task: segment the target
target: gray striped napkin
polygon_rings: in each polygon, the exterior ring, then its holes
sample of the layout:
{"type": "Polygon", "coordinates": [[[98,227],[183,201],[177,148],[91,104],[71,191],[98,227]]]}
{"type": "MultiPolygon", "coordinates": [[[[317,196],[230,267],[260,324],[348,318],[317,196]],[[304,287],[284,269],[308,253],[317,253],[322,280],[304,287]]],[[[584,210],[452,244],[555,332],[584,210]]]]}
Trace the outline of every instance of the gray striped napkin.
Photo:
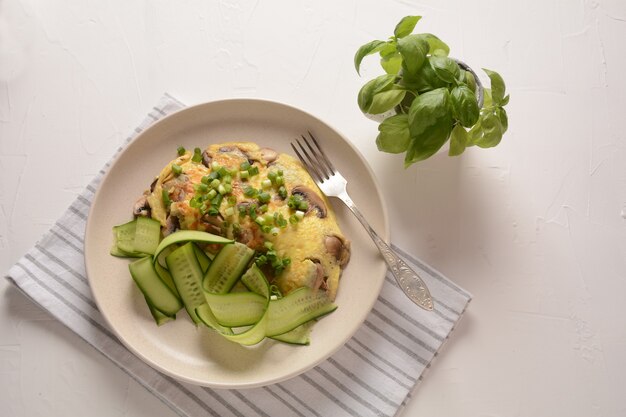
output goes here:
{"type": "MultiPolygon", "coordinates": [[[[460,319],[471,299],[471,295],[428,266],[398,248],[394,247],[412,267],[422,274],[435,300],[435,311],[428,313],[411,303],[388,274],[378,301],[362,327],[348,343],[330,358],[310,371],[284,382],[260,388],[241,390],[219,390],[182,383],[153,369],[129,352],[115,337],[100,314],[92,297],[86,276],[83,254],[83,240],[88,210],[96,189],[109,165],[108,163],[77,198],[43,238],[9,270],[7,278],[35,302],[79,335],[181,416],[354,416],[393,416],[398,414],[460,319]]],[[[165,95],[126,142],[131,140],[158,119],[185,106],[170,95],[165,95]]]]}

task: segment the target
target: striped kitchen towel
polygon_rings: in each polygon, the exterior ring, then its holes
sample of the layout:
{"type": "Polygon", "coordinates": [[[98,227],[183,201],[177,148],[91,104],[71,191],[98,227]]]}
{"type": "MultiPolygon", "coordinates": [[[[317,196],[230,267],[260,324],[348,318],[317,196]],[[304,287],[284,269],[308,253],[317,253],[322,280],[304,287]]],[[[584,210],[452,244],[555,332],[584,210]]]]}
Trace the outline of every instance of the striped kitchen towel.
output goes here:
{"type": "MultiPolygon", "coordinates": [[[[108,163],[77,198],[43,238],[9,270],[7,278],[30,298],[79,335],[181,416],[343,416],[393,416],[398,414],[460,319],[471,299],[471,295],[428,266],[398,248],[394,247],[425,280],[435,301],[435,312],[427,312],[415,306],[398,287],[392,276],[388,274],[377,302],[361,328],[347,344],[325,362],[303,374],[280,383],[260,388],[240,390],[213,389],[187,384],[160,373],[137,358],[118,341],[99,312],[91,294],[86,276],[83,254],[83,239],[88,211],[95,192],[109,165],[108,163]]],[[[126,143],[160,118],[185,106],[170,95],[165,95],[128,139],[126,143]]]]}

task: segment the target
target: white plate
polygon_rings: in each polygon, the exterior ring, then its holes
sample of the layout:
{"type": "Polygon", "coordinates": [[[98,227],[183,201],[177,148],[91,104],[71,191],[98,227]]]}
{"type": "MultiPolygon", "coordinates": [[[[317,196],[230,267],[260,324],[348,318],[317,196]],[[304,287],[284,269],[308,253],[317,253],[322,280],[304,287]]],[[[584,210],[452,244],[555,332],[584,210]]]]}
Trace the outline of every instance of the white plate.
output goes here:
{"type": "Polygon", "coordinates": [[[292,155],[289,142],[308,130],[314,133],[338,168],[348,180],[350,194],[364,214],[383,237],[388,238],[388,222],[380,191],[369,167],[357,150],[334,129],[308,113],[280,103],[248,99],[233,99],[202,104],[182,110],[163,119],[141,134],[117,157],[97,191],[88,218],[85,240],[85,259],[90,286],[100,311],[121,341],[135,354],[153,367],[175,378],[195,384],[219,388],[240,388],[260,386],[277,382],[304,372],[330,356],[352,336],[363,322],[376,300],[383,283],[386,267],[370,238],[348,209],[335,199],[331,199],[341,229],[352,242],[352,257],[342,276],[336,301],[339,308],[314,326],[310,346],[292,346],[269,340],[252,347],[243,347],[230,342],[203,326],[195,327],[184,312],[178,313],[177,320],[160,327],[156,326],[141,294],[128,274],[128,261],[110,256],[109,251],[112,241],[112,227],[130,220],[133,203],[149,185],[152,179],[176,154],[176,149],[180,144],[189,149],[227,141],[252,141],[292,155]]]}

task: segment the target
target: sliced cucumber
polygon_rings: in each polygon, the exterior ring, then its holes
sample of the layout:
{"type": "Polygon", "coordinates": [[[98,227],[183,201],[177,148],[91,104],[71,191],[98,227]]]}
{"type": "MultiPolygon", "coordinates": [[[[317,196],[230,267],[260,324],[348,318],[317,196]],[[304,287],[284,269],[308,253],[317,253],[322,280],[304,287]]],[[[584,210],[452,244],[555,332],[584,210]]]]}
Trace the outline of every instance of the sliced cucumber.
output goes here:
{"type": "Polygon", "coordinates": [[[263,273],[256,264],[252,264],[252,265],[242,276],[240,281],[252,292],[260,295],[264,297],[269,297],[269,288],[266,278],[263,273]]]}
{"type": "Polygon", "coordinates": [[[310,336],[311,330],[313,326],[316,322],[315,320],[311,320],[305,323],[286,333],[278,335],[272,336],[271,338],[279,341],[292,344],[303,345],[310,345],[310,336]]]}
{"type": "Polygon", "coordinates": [[[159,244],[154,254],[154,260],[158,259],[161,252],[169,246],[173,244],[193,241],[194,242],[225,244],[232,243],[233,240],[209,233],[200,231],[190,230],[180,230],[165,237],[159,244]]]}
{"type": "Polygon", "coordinates": [[[203,280],[202,286],[206,292],[217,294],[228,293],[233,286],[241,276],[255,252],[245,245],[234,241],[234,243],[223,247],[213,260],[206,273],[203,280]]]}
{"type": "Polygon", "coordinates": [[[238,293],[220,294],[216,294],[206,293],[205,295],[213,313],[219,324],[228,327],[237,327],[253,325],[259,321],[265,312],[267,305],[267,298],[252,292],[236,292],[238,293]]]}
{"type": "Polygon", "coordinates": [[[206,273],[211,263],[211,259],[208,256],[205,251],[201,249],[198,245],[194,243],[194,251],[195,253],[203,273],[206,273]]]}
{"type": "Polygon", "coordinates": [[[168,270],[159,263],[154,263],[155,270],[161,279],[170,289],[176,296],[180,298],[178,291],[175,285],[172,277],[168,270]]]}
{"type": "Polygon", "coordinates": [[[116,243],[114,243],[111,248],[110,250],[110,254],[117,257],[128,258],[139,258],[147,256],[148,254],[141,253],[137,252],[127,252],[122,250],[118,247],[116,243]]]}
{"type": "Polygon", "coordinates": [[[162,313],[157,309],[153,306],[150,303],[146,297],[146,302],[149,308],[151,314],[154,319],[157,326],[160,326],[170,321],[171,321],[175,320],[175,316],[171,317],[166,315],[162,313]]]}
{"type": "Polygon", "coordinates": [[[174,316],[182,307],[181,301],[160,278],[154,268],[150,257],[144,257],[128,265],[132,277],[135,282],[144,295],[149,304],[167,316],[174,316]]]}
{"type": "Polygon", "coordinates": [[[196,308],[201,305],[206,303],[206,299],[201,284],[203,275],[195,254],[193,248],[193,243],[189,242],[178,248],[168,255],[165,259],[177,290],[188,313],[195,324],[201,322],[196,313],[196,308]]]}
{"type": "Polygon", "coordinates": [[[115,244],[121,252],[132,253],[136,252],[134,247],[134,243],[136,228],[136,221],[134,220],[124,224],[113,227],[114,234],[115,240],[115,244]]]}
{"type": "Polygon", "coordinates": [[[266,335],[270,337],[283,334],[292,330],[304,323],[311,320],[322,316],[334,311],[337,307],[328,297],[325,292],[314,290],[308,287],[302,287],[293,291],[286,296],[270,303],[267,315],[269,318],[266,335]]]}
{"type": "Polygon", "coordinates": [[[136,228],[133,243],[133,248],[135,252],[140,252],[150,254],[154,254],[159,244],[161,230],[161,226],[159,222],[151,218],[145,217],[138,217],[136,220],[136,228]]]}

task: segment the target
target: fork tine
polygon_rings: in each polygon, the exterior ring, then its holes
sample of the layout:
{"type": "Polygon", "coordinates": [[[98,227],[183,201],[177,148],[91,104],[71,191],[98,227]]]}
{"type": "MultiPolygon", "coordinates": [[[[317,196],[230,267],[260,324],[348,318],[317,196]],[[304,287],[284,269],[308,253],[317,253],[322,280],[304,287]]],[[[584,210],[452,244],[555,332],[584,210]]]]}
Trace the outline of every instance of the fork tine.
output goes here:
{"type": "MultiPolygon", "coordinates": [[[[293,142],[290,144],[299,159],[305,167],[308,172],[314,176],[316,181],[321,182],[323,179],[319,173],[311,163],[308,159],[304,158],[294,143],[293,142]]],[[[296,138],[296,141],[301,148],[302,148],[302,146],[296,138]]]]}
{"type": "Polygon", "coordinates": [[[331,174],[329,173],[324,164],[320,159],[319,153],[315,151],[309,142],[310,141],[301,134],[302,139],[310,152],[310,156],[309,153],[304,146],[300,145],[303,151],[311,161],[323,179],[329,179],[331,174]]]}
{"type": "Polygon", "coordinates": [[[330,171],[331,174],[334,174],[336,171],[330,160],[325,153],[314,136],[312,134],[310,131],[307,131],[309,135],[313,141],[316,147],[319,151],[319,154],[321,154],[325,163],[330,171]]]}
{"type": "MultiPolygon", "coordinates": [[[[310,165],[315,171],[318,175],[320,182],[328,179],[330,175],[327,175],[326,170],[324,166],[320,164],[317,158],[312,157],[302,143],[301,144],[298,138],[296,141],[300,147],[301,152],[305,155],[310,165]]],[[[310,147],[307,142],[305,137],[303,137],[304,142],[310,147]]],[[[312,155],[316,155],[312,152],[311,153],[312,155]]]]}
{"type": "MultiPolygon", "coordinates": [[[[316,151],[311,145],[309,140],[303,135],[301,135],[305,144],[306,144],[309,149],[311,153],[317,162],[316,166],[318,170],[322,173],[325,179],[329,179],[333,172],[329,172],[322,159],[322,157],[319,152],[316,151]]],[[[306,153],[306,148],[305,151],[306,153]]]]}

